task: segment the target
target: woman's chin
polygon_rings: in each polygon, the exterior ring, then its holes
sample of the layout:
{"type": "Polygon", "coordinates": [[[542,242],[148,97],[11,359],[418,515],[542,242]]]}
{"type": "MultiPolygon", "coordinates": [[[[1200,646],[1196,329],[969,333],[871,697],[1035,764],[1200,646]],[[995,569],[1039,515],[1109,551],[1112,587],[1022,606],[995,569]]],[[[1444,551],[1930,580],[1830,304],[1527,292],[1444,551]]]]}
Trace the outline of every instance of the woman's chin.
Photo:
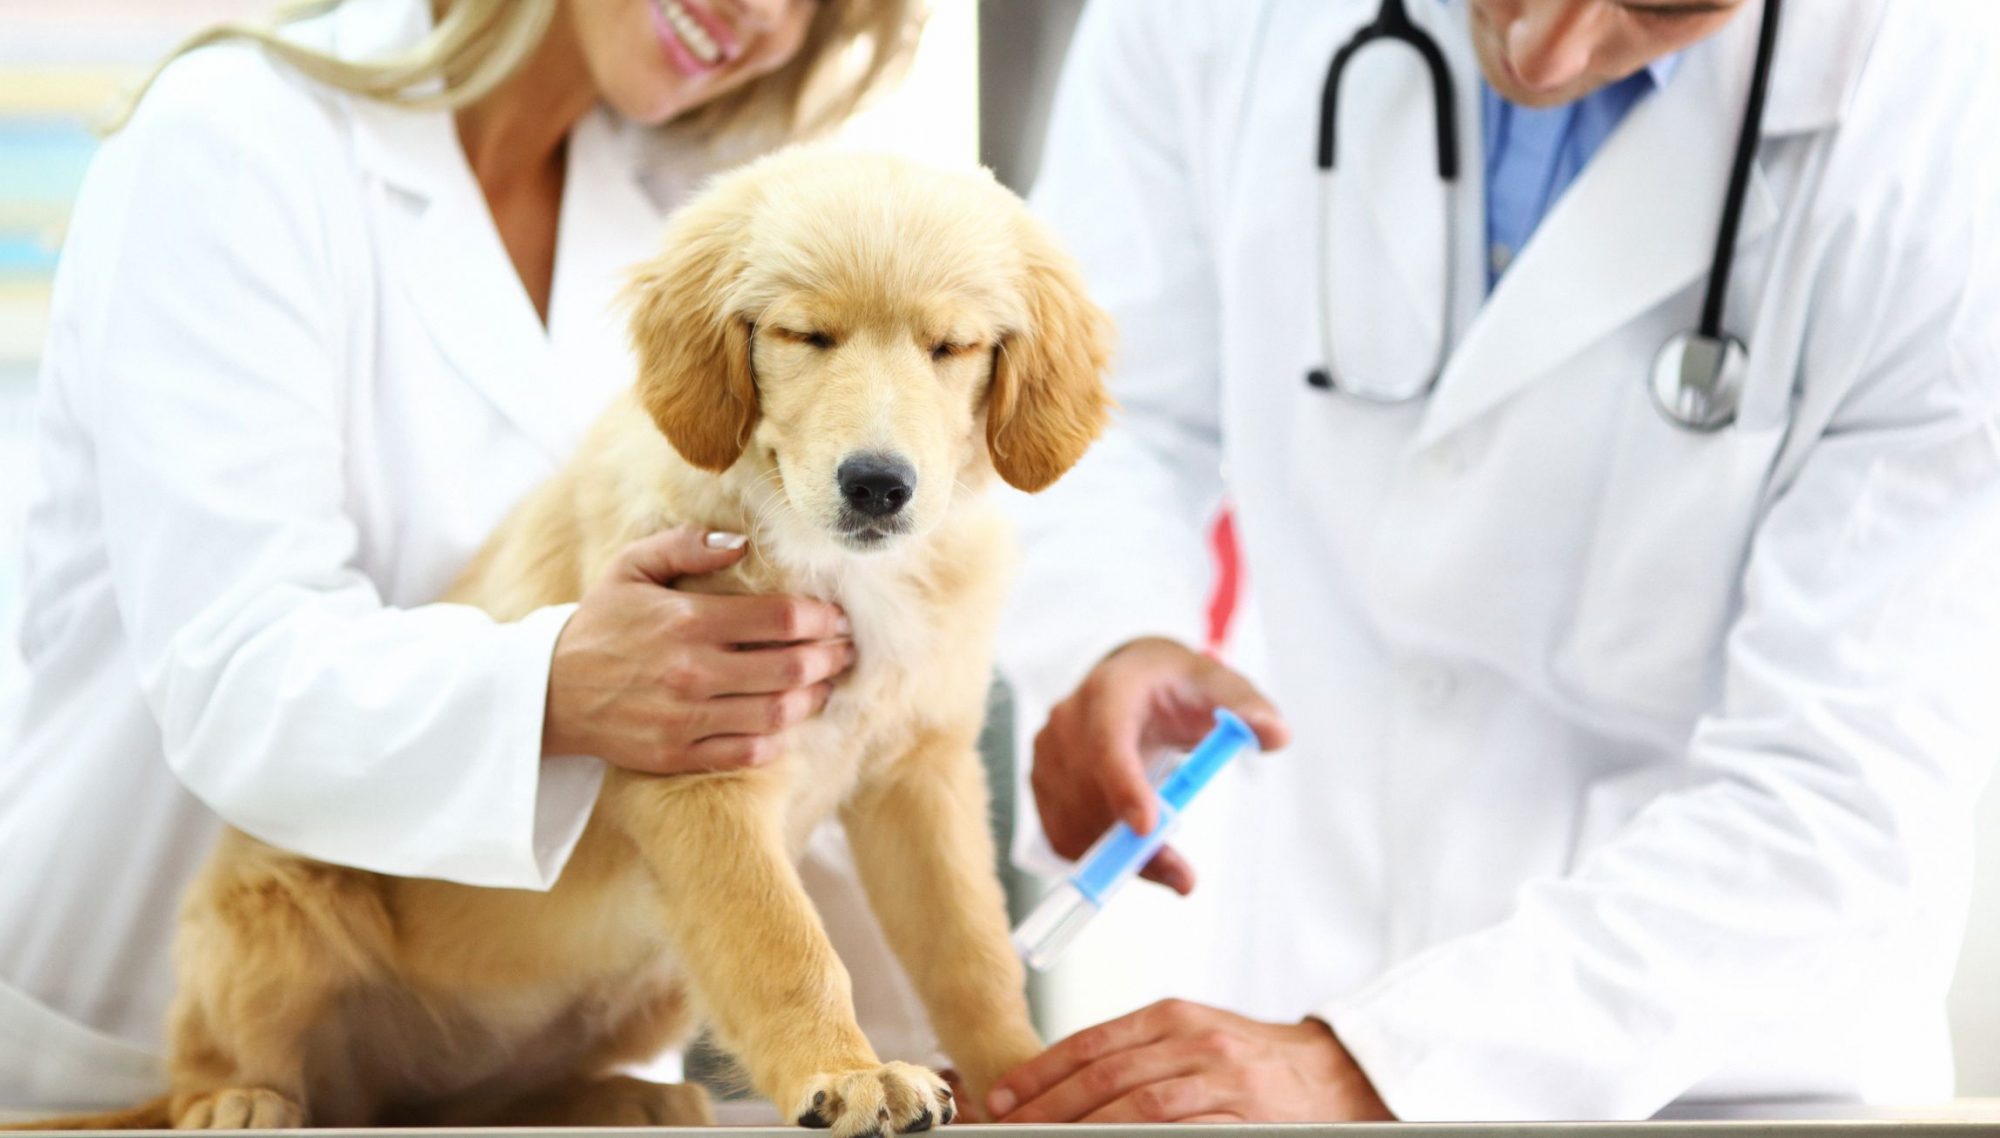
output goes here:
{"type": "Polygon", "coordinates": [[[700,90],[689,90],[691,85],[676,75],[671,82],[649,86],[646,90],[605,92],[605,103],[622,118],[639,125],[649,127],[661,126],[687,114],[714,97],[703,84],[700,90]]]}

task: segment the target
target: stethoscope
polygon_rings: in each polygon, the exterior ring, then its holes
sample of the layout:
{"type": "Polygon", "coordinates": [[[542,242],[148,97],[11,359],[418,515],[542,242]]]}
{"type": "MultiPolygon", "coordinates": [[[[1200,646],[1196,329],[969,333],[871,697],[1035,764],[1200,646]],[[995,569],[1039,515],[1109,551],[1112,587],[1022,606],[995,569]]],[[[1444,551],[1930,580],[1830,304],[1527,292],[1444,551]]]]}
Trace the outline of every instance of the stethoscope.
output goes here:
{"type": "MultiPolygon", "coordinates": [[[[1744,342],[1722,328],[1729,277],[1761,128],[1782,0],[1765,0],[1750,92],[1737,145],[1699,325],[1671,337],[1656,356],[1649,384],[1655,405],[1668,420],[1691,431],[1713,432],[1734,422],[1749,362],[1744,342]]],[[[1331,175],[1336,167],[1338,102],[1343,74],[1359,50],[1378,41],[1398,42],[1416,51],[1428,72],[1434,104],[1438,177],[1448,186],[1456,186],[1460,168],[1454,85],[1443,52],[1433,38],[1412,22],[1401,0],[1383,0],[1376,18],[1339,49],[1332,60],[1322,93],[1316,163],[1320,174],[1320,234],[1327,234],[1331,175]]],[[[1383,403],[1403,403],[1426,396],[1440,377],[1449,351],[1452,286],[1447,269],[1442,308],[1443,339],[1436,360],[1411,382],[1344,376],[1336,362],[1330,314],[1322,312],[1320,330],[1327,367],[1309,372],[1309,385],[1383,403]]],[[[1456,212],[1447,193],[1445,200],[1446,266],[1454,264],[1458,244],[1456,212]]],[[[1323,305],[1333,295],[1325,249],[1320,250],[1320,287],[1323,305]]]]}

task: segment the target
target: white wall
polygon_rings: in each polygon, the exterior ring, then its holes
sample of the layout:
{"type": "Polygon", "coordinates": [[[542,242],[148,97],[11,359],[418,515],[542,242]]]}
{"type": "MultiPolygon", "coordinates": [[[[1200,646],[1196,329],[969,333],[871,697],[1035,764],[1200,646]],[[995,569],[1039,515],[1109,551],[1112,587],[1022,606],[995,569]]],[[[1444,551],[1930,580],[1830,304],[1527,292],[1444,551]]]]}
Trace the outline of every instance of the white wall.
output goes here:
{"type": "Polygon", "coordinates": [[[841,131],[843,142],[860,148],[898,152],[941,165],[970,165],[978,162],[978,8],[976,0],[931,0],[931,11],[916,56],[901,86],[890,96],[864,110],[841,131]]]}

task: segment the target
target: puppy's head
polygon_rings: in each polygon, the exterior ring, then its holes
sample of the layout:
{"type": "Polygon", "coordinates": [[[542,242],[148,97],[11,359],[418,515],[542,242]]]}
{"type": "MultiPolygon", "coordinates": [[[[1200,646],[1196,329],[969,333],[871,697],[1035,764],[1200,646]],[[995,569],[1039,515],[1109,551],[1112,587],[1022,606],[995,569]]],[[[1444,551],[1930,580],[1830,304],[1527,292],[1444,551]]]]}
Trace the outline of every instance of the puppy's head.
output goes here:
{"type": "Polygon", "coordinates": [[[854,551],[884,548],[934,529],[958,498],[996,472],[1015,487],[1039,491],[1075,463],[1104,425],[1110,404],[1100,380],[1109,352],[1109,320],[1087,297],[1074,267],[1015,197],[982,172],[945,172],[888,157],[802,147],[771,156],[718,180],[674,217],[662,255],[639,269],[630,290],[641,400],[668,441],[694,466],[744,478],[760,518],[791,546],[854,551]]]}

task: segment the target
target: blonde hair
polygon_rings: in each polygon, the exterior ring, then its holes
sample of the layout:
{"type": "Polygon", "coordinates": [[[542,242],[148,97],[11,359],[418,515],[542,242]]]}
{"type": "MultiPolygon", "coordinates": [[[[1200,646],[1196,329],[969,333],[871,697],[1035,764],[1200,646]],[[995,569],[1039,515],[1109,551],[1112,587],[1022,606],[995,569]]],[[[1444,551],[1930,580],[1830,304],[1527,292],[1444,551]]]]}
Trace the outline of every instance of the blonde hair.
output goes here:
{"type": "MultiPolygon", "coordinates": [[[[325,85],[413,110],[456,110],[482,99],[515,72],[536,50],[554,19],[560,0],[452,0],[425,38],[397,56],[373,60],[344,60],[285,39],[280,32],[285,25],[331,12],[344,0],[285,0],[267,24],[223,23],[197,33],[176,47],[117,111],[105,132],[121,129],[159,74],[178,57],[202,47],[225,42],[253,42],[298,73],[325,85]]],[[[684,121],[713,135],[738,134],[755,149],[820,135],[840,123],[906,64],[922,23],[922,0],[821,0],[797,54],[782,67],[695,110],[684,121]]]]}

